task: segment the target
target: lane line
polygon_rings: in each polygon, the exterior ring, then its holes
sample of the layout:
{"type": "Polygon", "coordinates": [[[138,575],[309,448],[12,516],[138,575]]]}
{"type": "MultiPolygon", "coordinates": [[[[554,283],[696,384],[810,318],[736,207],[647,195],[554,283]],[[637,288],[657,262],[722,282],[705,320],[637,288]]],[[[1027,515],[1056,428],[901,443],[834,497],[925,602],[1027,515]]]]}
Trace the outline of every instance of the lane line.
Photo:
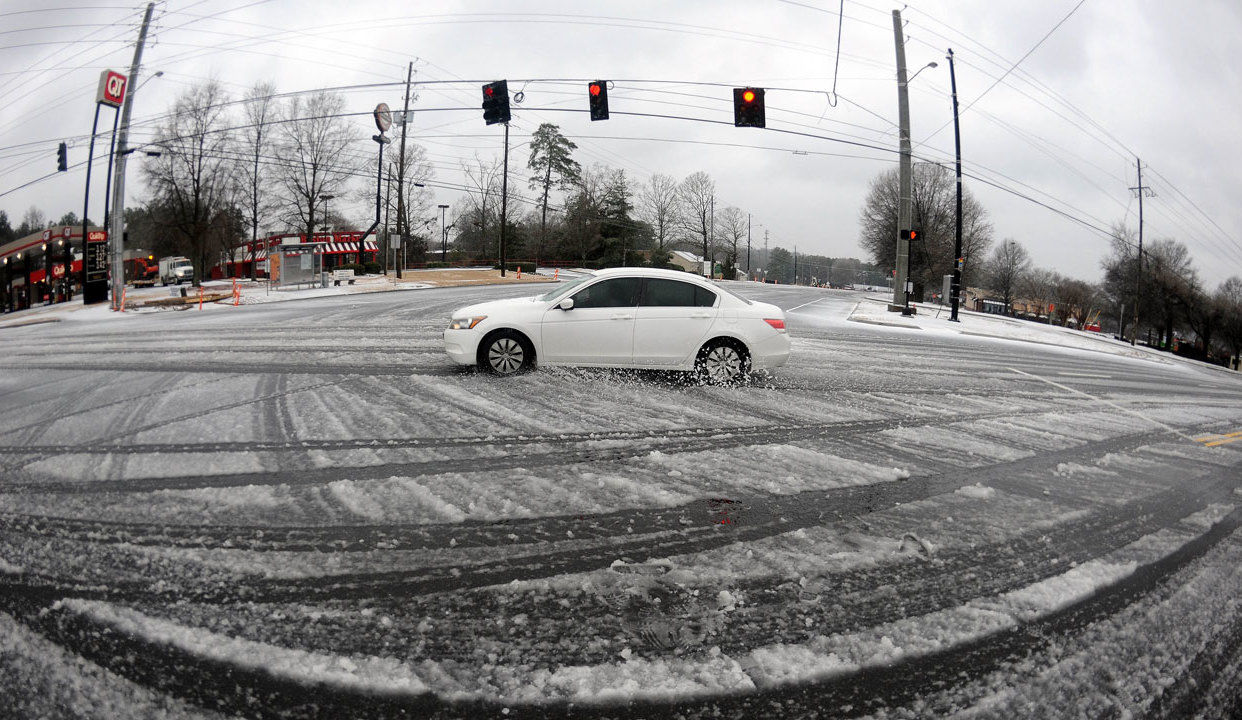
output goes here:
{"type": "Polygon", "coordinates": [[[1032,378],[1053,386],[1107,405],[1137,417],[1167,430],[1189,441],[1197,442],[1194,438],[1173,427],[1126,407],[1105,399],[1097,397],[1076,389],[1048,379],[1010,367],[1009,370],[1024,376],[1032,378]]]}
{"type": "Polygon", "coordinates": [[[823,301],[828,298],[819,298],[819,299],[808,302],[785,311],[786,312],[792,312],[809,305],[823,301]]]}
{"type": "Polygon", "coordinates": [[[1242,437],[1229,437],[1228,439],[1224,439],[1212,442],[1205,443],[1205,447],[1214,447],[1242,440],[1242,437]]]}

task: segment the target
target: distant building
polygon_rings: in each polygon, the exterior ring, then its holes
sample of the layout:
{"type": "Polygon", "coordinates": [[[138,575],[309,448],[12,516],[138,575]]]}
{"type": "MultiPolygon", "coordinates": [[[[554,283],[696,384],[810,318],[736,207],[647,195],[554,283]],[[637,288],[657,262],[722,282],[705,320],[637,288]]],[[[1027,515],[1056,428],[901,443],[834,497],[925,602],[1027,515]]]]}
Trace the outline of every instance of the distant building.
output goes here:
{"type": "Polygon", "coordinates": [[[701,275],[703,271],[703,261],[702,257],[691,252],[679,250],[675,250],[671,252],[670,263],[690,272],[701,275]]]}

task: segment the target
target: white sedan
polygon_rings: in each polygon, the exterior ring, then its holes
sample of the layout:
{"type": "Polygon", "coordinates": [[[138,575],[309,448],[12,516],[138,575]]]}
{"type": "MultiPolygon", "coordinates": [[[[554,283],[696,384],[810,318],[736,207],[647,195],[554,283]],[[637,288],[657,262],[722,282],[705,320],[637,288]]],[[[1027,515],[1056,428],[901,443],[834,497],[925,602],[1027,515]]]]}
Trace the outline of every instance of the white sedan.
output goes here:
{"type": "Polygon", "coordinates": [[[544,295],[495,301],[456,309],[444,334],[445,350],[457,364],[478,366],[499,375],[511,375],[541,364],[696,371],[712,383],[739,380],[753,370],[783,366],[791,352],[783,311],[774,305],[746,300],[698,276],[676,271],[638,268],[617,268],[598,271],[557,287],[544,295]]]}

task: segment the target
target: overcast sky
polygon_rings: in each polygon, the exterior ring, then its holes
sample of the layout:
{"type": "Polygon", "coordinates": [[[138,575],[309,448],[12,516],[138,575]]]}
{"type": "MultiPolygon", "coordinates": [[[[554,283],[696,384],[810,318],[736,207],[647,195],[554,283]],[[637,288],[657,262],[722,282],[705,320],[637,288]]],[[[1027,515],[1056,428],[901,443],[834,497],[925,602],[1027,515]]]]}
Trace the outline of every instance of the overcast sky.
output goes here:
{"type": "MultiPolygon", "coordinates": [[[[437,2],[170,0],[159,4],[141,76],[163,70],[135,96],[135,122],[158,115],[187,86],[215,76],[237,95],[257,80],[272,80],[281,91],[404,81],[407,61],[415,61],[415,82],[463,81],[418,86],[412,137],[426,147],[443,184],[461,183],[460,159],[499,154],[502,129],[482,123],[478,81],[505,78],[526,96],[514,110],[511,180],[525,186],[528,134],[542,122],[554,122],[579,145],[577,160],[622,168],[639,184],[656,171],[680,178],[698,169],[716,180],[720,206],[735,205],[753,214],[755,241],[835,256],[863,256],[857,244],[859,211],[872,177],[895,164],[897,101],[891,10],[903,9],[910,72],[936,61],[910,84],[915,161],[952,161],[953,139],[946,47],[956,52],[965,172],[1037,199],[1082,221],[1077,222],[1011,193],[968,178],[967,185],[989,211],[998,239],[1013,237],[1028,247],[1036,264],[1094,281],[1108,241],[1097,229],[1122,220],[1137,225],[1135,156],[1151,169],[1142,178],[1156,193],[1144,203],[1146,238],[1175,237],[1191,247],[1198,270],[1209,286],[1242,271],[1242,204],[1237,199],[1241,94],[1242,4],[1232,0],[1161,1],[1054,0],[1040,3],[990,0],[896,3],[846,1],[837,72],[837,0],[554,2],[437,2]],[[731,127],[731,85],[767,86],[768,130],[731,127]],[[591,123],[586,110],[584,81],[612,78],[611,120],[591,123]],[[628,111],[724,121],[725,125],[624,115],[628,111]],[[724,87],[635,81],[719,82],[724,87]],[[1035,47],[995,88],[993,83],[1035,47]],[[835,75],[838,100],[828,104],[835,75]]],[[[60,10],[37,0],[4,0],[0,50],[0,206],[16,225],[31,204],[55,219],[68,210],[82,213],[83,168],[8,192],[55,169],[55,144],[70,139],[70,164],[85,160],[97,76],[105,66],[127,72],[143,6],[100,0],[98,10],[60,10]]],[[[381,100],[399,108],[403,89],[397,86],[347,90],[348,110],[365,113],[381,100]]],[[[374,152],[370,118],[359,116],[359,153],[374,152]]],[[[145,191],[131,162],[128,203],[141,202],[145,191]]],[[[101,215],[103,167],[99,166],[91,216],[101,215]]],[[[370,214],[360,198],[347,212],[361,224],[370,214]]],[[[458,205],[457,192],[440,188],[435,201],[458,205]]],[[[92,0],[62,0],[78,9],[92,0]]]]}

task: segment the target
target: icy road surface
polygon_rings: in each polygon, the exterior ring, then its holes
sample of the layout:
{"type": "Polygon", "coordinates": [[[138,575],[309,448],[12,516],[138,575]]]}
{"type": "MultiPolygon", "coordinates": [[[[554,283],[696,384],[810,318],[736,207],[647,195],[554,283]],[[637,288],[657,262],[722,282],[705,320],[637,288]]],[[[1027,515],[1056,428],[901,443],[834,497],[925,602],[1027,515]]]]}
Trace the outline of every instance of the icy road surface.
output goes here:
{"type": "MultiPolygon", "coordinates": [[[[71,313],[62,322],[0,331],[0,718],[724,717],[1222,718],[1242,713],[1242,384],[1236,375],[1183,362],[858,322],[861,293],[738,284],[738,292],[785,307],[795,352],[789,365],[744,387],[700,387],[673,376],[550,369],[507,380],[456,369],[441,351],[441,332],[455,306],[528,292],[521,287],[437,289],[124,317],[71,313]]],[[[967,317],[961,329],[977,333],[983,320],[967,317]]]]}

